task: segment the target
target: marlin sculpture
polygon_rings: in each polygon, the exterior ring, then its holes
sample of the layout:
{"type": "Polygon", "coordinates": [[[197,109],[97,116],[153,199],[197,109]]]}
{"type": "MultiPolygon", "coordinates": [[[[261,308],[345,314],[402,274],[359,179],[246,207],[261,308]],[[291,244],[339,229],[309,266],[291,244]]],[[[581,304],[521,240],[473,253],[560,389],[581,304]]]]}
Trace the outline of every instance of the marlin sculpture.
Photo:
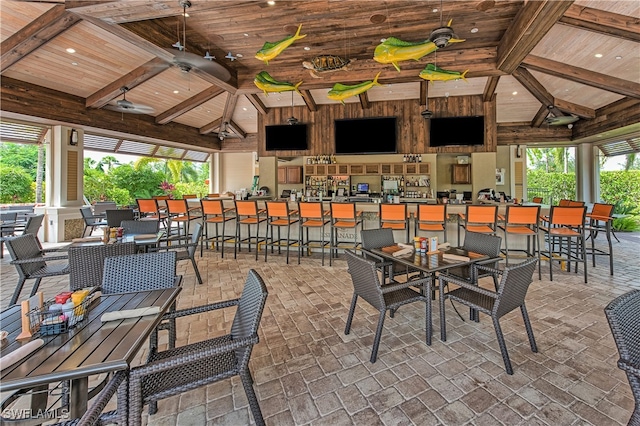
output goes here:
{"type": "Polygon", "coordinates": [[[298,87],[302,84],[303,80],[294,85],[293,83],[278,81],[272,78],[268,72],[262,70],[254,79],[254,84],[260,89],[268,96],[268,92],[278,92],[295,91],[299,93],[298,87]]]}
{"type": "MultiPolygon", "coordinates": [[[[438,46],[433,42],[429,40],[422,42],[407,42],[394,37],[390,37],[376,47],[373,59],[378,62],[384,64],[391,63],[400,72],[398,62],[412,59],[416,61],[428,54],[438,50],[438,46]]],[[[464,39],[450,38],[447,43],[455,43],[465,41],[464,39]]],[[[450,20],[447,26],[452,25],[450,20]]]]}
{"type": "Polygon", "coordinates": [[[262,48],[256,53],[255,58],[264,61],[268,66],[268,61],[273,59],[281,53],[295,41],[306,37],[306,35],[300,35],[302,24],[300,24],[296,32],[293,36],[289,36],[282,40],[274,43],[270,42],[265,42],[262,48]]]}
{"type": "Polygon", "coordinates": [[[356,85],[344,85],[340,83],[334,84],[333,88],[328,92],[327,97],[332,100],[339,101],[344,105],[344,100],[352,96],[356,96],[365,92],[373,87],[373,86],[380,85],[382,84],[378,83],[378,78],[381,72],[378,72],[374,79],[363,82],[356,85]]]}
{"type": "Polygon", "coordinates": [[[462,73],[455,71],[446,70],[438,67],[434,64],[428,63],[424,69],[420,72],[419,77],[432,82],[437,81],[446,81],[462,79],[466,82],[467,81],[465,77],[468,70],[466,70],[462,73]]]}

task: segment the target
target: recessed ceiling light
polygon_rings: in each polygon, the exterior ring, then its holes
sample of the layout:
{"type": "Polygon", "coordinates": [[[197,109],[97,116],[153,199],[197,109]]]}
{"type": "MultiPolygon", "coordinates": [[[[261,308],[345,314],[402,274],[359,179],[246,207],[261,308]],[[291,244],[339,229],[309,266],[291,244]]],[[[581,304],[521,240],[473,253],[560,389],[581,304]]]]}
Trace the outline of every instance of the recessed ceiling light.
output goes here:
{"type": "Polygon", "coordinates": [[[623,57],[619,55],[614,58],[617,60],[621,60],[622,58],[623,57]]]}
{"type": "Polygon", "coordinates": [[[277,3],[276,2],[272,0],[268,0],[270,1],[267,1],[267,3],[269,6],[273,6],[277,3]]]}
{"type": "Polygon", "coordinates": [[[469,31],[472,33],[477,33],[479,31],[478,28],[474,27],[469,31]]]}
{"type": "Polygon", "coordinates": [[[239,53],[238,54],[237,52],[236,57],[241,58],[243,57],[243,54],[239,53]]]}
{"type": "Polygon", "coordinates": [[[173,92],[174,94],[178,94],[180,92],[178,90],[174,90],[173,92]]]}
{"type": "Polygon", "coordinates": [[[73,62],[71,63],[73,66],[77,66],[79,64],[77,62],[73,62]]]}
{"type": "Polygon", "coordinates": [[[303,49],[306,51],[308,51],[312,49],[308,46],[305,46],[303,49]]]}
{"type": "Polygon", "coordinates": [[[71,54],[75,53],[77,51],[73,48],[67,48],[66,51],[71,54]]]}
{"type": "Polygon", "coordinates": [[[247,108],[245,107],[242,108],[243,111],[247,111],[247,108]]]}
{"type": "Polygon", "coordinates": [[[518,92],[517,91],[513,91],[512,94],[513,96],[514,94],[514,96],[518,94],[518,92]]]}
{"type": "Polygon", "coordinates": [[[211,110],[206,110],[207,113],[211,113],[211,110]]]}
{"type": "Polygon", "coordinates": [[[602,58],[603,56],[602,54],[598,53],[594,55],[596,58],[602,58]]]}
{"type": "Polygon", "coordinates": [[[434,13],[436,13],[440,10],[438,8],[434,8],[432,11],[434,13]]]}
{"type": "Polygon", "coordinates": [[[246,37],[249,37],[249,34],[247,33],[242,34],[246,37]]]}
{"type": "Polygon", "coordinates": [[[185,18],[187,18],[191,16],[189,14],[185,12],[184,15],[185,18]]]}
{"type": "Polygon", "coordinates": [[[158,95],[160,93],[156,91],[156,92],[153,93],[156,95],[158,95]]]}

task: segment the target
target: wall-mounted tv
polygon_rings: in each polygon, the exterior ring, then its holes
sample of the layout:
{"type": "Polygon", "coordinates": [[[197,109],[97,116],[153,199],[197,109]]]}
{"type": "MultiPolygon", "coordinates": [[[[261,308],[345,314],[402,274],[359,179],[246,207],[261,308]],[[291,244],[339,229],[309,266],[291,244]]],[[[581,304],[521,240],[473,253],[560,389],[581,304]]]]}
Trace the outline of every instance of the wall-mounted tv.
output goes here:
{"type": "Polygon", "coordinates": [[[266,151],[297,150],[308,150],[307,131],[307,124],[296,124],[294,125],[275,125],[265,126],[265,147],[266,151]]]}
{"type": "Polygon", "coordinates": [[[430,121],[430,141],[429,146],[434,147],[439,147],[455,145],[460,146],[472,146],[484,144],[484,116],[470,116],[468,117],[458,117],[432,118],[430,121]]]}
{"type": "Polygon", "coordinates": [[[335,120],[335,150],[336,154],[367,154],[396,153],[396,117],[378,117],[380,118],[348,119],[335,120]]]}

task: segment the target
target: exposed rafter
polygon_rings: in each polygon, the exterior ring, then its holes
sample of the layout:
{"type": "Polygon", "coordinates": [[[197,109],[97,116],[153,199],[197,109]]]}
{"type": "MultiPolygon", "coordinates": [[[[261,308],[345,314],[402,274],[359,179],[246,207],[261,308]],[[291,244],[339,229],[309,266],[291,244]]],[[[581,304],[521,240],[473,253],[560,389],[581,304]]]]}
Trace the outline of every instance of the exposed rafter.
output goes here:
{"type": "Polygon", "coordinates": [[[558,23],[595,32],[597,33],[633,41],[640,42],[640,19],[587,7],[572,5],[565,13],[558,23]]]}
{"type": "Polygon", "coordinates": [[[495,76],[493,77],[489,77],[485,86],[485,88],[483,94],[483,101],[487,102],[491,100],[495,95],[495,90],[498,84],[500,76],[495,76]]]}
{"type": "Polygon", "coordinates": [[[307,106],[308,110],[314,112],[318,110],[316,103],[310,91],[308,90],[301,90],[301,95],[304,101],[307,106]]]}
{"type": "Polygon", "coordinates": [[[245,94],[246,97],[256,109],[259,113],[264,115],[269,113],[269,108],[265,106],[263,102],[261,101],[257,95],[253,94],[245,94]]]}
{"type": "Polygon", "coordinates": [[[207,101],[216,97],[225,92],[224,90],[212,85],[210,88],[206,89],[184,101],[172,108],[158,115],[155,120],[157,124],[165,124],[173,120],[183,114],[207,101]]]}
{"type": "Polygon", "coordinates": [[[520,67],[513,71],[513,77],[529,91],[542,104],[547,107],[549,112],[551,112],[556,116],[560,116],[564,114],[555,106],[555,99],[533,75],[525,69],[520,67]]]}

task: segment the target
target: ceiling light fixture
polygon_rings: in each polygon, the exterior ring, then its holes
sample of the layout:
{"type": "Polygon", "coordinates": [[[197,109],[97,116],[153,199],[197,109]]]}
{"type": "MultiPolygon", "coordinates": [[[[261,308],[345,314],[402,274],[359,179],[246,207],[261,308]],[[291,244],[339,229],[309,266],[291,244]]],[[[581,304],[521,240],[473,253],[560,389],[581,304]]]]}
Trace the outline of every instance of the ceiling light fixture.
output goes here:
{"type": "Polygon", "coordinates": [[[292,90],[291,93],[291,102],[292,112],[292,116],[287,119],[287,123],[290,125],[293,125],[298,124],[299,120],[295,117],[293,113],[294,109],[293,92],[292,90]]]}
{"type": "Polygon", "coordinates": [[[514,94],[514,96],[518,94],[518,92],[517,91],[513,91],[512,94],[513,96],[514,94]]]}
{"type": "Polygon", "coordinates": [[[182,36],[182,40],[180,40],[180,36],[179,19],[178,22],[177,29],[178,37],[178,41],[171,46],[182,51],[186,49],[186,17],[188,16],[186,12],[187,8],[191,7],[191,2],[188,0],[179,0],[179,4],[183,9],[182,17],[183,19],[182,36]]]}
{"type": "Polygon", "coordinates": [[[443,20],[443,11],[442,0],[440,0],[440,27],[433,30],[429,36],[429,40],[433,42],[438,48],[443,48],[448,46],[450,40],[457,37],[452,28],[447,25],[444,25],[443,20]]]}
{"type": "Polygon", "coordinates": [[[603,56],[602,54],[598,53],[594,55],[596,58],[602,58],[603,56]]]}
{"type": "Polygon", "coordinates": [[[267,1],[267,3],[269,6],[273,6],[277,3],[276,2],[272,0],[268,0],[270,1],[267,1]]]}
{"type": "Polygon", "coordinates": [[[617,60],[621,60],[623,57],[619,55],[614,58],[617,60]]]}
{"type": "Polygon", "coordinates": [[[71,54],[75,53],[77,51],[73,48],[67,48],[66,51],[67,52],[71,54]]]}
{"type": "Polygon", "coordinates": [[[473,33],[477,33],[479,31],[477,27],[472,27],[474,28],[471,28],[470,32],[473,33]]]}

